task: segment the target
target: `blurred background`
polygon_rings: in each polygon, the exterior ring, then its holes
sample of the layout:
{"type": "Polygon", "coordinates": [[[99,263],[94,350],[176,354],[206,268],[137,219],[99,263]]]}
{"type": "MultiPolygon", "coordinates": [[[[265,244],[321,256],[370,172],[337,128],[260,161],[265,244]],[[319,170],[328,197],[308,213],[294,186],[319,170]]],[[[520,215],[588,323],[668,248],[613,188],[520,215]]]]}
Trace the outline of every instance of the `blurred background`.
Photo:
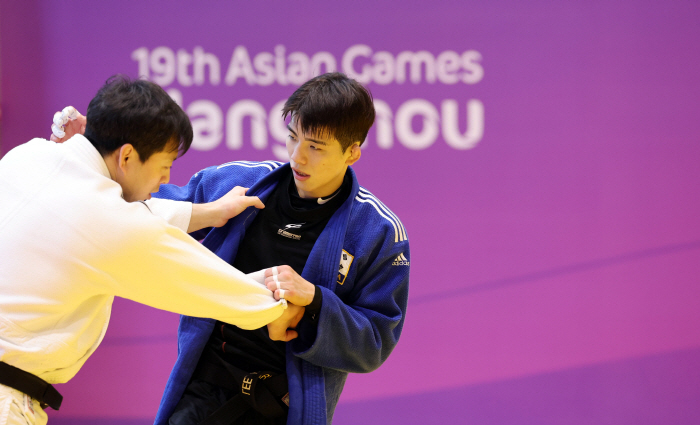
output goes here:
{"type": "MultiPolygon", "coordinates": [[[[320,72],[339,70],[364,83],[374,94],[378,117],[355,168],[361,183],[400,216],[411,240],[411,281],[408,313],[402,339],[387,363],[369,375],[351,375],[336,411],[334,424],[700,424],[700,196],[700,3],[692,1],[414,1],[293,2],[271,1],[96,1],[2,0],[0,4],[0,155],[35,137],[49,137],[52,114],[70,103],[84,113],[91,98],[110,75],[143,76],[163,86],[189,114],[196,132],[193,148],[175,164],[171,182],[181,185],[203,167],[235,160],[285,159],[280,104],[303,82],[320,72]]],[[[50,424],[151,424],[176,353],[177,316],[117,298],[106,339],[74,380],[58,388],[66,397],[60,412],[49,411],[50,424]]]]}

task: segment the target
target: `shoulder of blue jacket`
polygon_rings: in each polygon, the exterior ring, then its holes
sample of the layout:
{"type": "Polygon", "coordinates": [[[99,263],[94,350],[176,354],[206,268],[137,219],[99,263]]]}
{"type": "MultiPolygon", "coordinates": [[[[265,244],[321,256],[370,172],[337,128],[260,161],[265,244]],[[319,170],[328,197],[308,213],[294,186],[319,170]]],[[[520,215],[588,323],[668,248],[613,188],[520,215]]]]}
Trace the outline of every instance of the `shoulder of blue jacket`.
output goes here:
{"type": "Polygon", "coordinates": [[[229,172],[229,171],[238,173],[243,172],[247,172],[258,173],[262,175],[266,174],[280,167],[284,162],[269,160],[260,162],[252,161],[233,161],[216,166],[210,166],[194,175],[197,177],[200,173],[207,172],[229,172]]]}
{"type": "Polygon", "coordinates": [[[393,233],[394,243],[404,242],[408,240],[406,230],[399,218],[385,205],[375,196],[365,188],[360,187],[359,191],[355,197],[354,201],[357,202],[360,208],[367,211],[376,222],[388,227],[393,233]]]}

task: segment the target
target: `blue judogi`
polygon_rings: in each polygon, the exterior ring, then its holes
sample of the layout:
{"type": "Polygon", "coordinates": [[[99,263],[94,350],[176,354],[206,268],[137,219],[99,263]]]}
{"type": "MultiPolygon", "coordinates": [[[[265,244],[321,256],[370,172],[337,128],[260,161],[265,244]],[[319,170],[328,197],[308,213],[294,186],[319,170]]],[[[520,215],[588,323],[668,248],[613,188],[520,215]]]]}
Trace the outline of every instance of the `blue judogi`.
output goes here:
{"type": "MultiPolygon", "coordinates": [[[[408,293],[410,255],[408,241],[404,227],[395,215],[366,189],[360,187],[353,170],[348,168],[352,181],[352,192],[346,201],[338,208],[317,240],[304,267],[302,277],[320,287],[324,294],[315,340],[305,344],[300,337],[287,344],[286,368],[290,395],[288,424],[329,424],[349,372],[370,372],[379,367],[397,344],[405,318],[408,293]]],[[[196,174],[186,186],[162,185],[156,197],[200,203],[210,202],[220,198],[235,186],[250,187],[246,195],[259,197],[264,203],[283,176],[291,171],[289,165],[273,161],[257,162],[238,161],[208,168],[196,174]]],[[[215,320],[182,316],[178,333],[178,357],[166,386],[155,423],[165,425],[182,396],[214,327],[215,320]]],[[[227,262],[232,263],[245,233],[258,211],[252,206],[220,228],[204,229],[192,234],[196,239],[204,238],[203,244],[227,262]]],[[[309,324],[303,318],[298,328],[301,335],[309,324]]]]}

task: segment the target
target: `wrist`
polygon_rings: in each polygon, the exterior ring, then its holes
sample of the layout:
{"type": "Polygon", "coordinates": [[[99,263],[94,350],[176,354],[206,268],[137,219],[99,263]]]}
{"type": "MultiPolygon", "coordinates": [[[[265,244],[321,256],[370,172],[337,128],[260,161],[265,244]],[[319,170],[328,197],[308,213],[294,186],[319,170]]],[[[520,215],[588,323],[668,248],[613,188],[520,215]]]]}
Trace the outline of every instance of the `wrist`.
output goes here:
{"type": "Polygon", "coordinates": [[[208,227],[217,227],[217,221],[220,215],[214,203],[196,204],[192,203],[192,213],[188,230],[189,233],[208,227]]]}
{"type": "Polygon", "coordinates": [[[319,287],[315,286],[315,289],[312,301],[306,306],[304,315],[314,324],[318,319],[322,304],[322,292],[319,287]]]}
{"type": "Polygon", "coordinates": [[[313,303],[315,298],[317,297],[317,293],[321,292],[320,291],[315,285],[309,282],[305,282],[309,285],[309,289],[306,292],[305,302],[304,306],[310,307],[313,303]]]}

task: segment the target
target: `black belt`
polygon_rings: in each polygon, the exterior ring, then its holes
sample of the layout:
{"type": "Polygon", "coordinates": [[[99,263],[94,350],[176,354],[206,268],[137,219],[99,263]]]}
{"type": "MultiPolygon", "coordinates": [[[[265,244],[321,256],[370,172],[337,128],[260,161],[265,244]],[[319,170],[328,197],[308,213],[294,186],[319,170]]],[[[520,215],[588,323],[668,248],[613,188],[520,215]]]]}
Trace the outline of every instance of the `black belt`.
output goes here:
{"type": "Polygon", "coordinates": [[[269,372],[258,372],[248,373],[223,361],[213,354],[204,353],[202,357],[207,357],[209,361],[203,363],[208,366],[198,368],[194,375],[197,378],[218,386],[229,389],[238,388],[241,392],[228,401],[206,419],[198,425],[225,425],[233,423],[248,410],[252,408],[267,418],[275,418],[287,415],[288,404],[287,379],[286,373],[276,374],[269,372]]]}
{"type": "Polygon", "coordinates": [[[63,397],[54,387],[38,377],[6,363],[0,361],[0,384],[13,388],[27,395],[41,403],[42,408],[48,406],[55,410],[59,410],[63,397]]]}
{"type": "Polygon", "coordinates": [[[254,409],[265,418],[279,418],[287,415],[288,394],[282,395],[275,391],[287,384],[286,374],[272,376],[270,372],[253,372],[244,377],[241,384],[241,393],[230,399],[198,425],[231,425],[250,409],[254,409]]]}

